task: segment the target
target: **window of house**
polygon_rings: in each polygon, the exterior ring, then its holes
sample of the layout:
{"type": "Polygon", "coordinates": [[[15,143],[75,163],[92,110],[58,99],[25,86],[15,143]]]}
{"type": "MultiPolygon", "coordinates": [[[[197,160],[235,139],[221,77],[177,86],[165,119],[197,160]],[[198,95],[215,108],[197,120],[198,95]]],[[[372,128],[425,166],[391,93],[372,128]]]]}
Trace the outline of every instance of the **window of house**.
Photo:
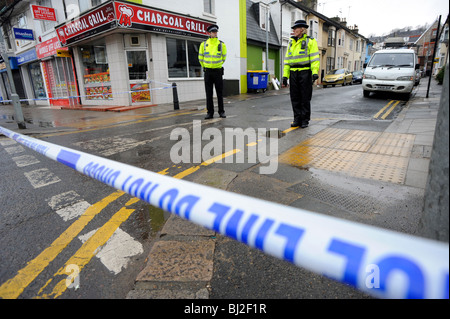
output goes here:
{"type": "MultiPolygon", "coordinates": [[[[270,21],[270,15],[269,9],[265,4],[261,3],[260,2],[259,9],[260,7],[260,11],[259,20],[261,29],[266,30],[266,22],[269,21],[270,21]]],[[[270,31],[270,22],[269,22],[267,26],[267,31],[271,32],[270,31]]]]}
{"type": "Polygon", "coordinates": [[[334,69],[334,58],[332,57],[327,57],[326,72],[327,74],[330,70],[334,69]]]}
{"type": "Polygon", "coordinates": [[[2,26],[3,32],[3,38],[5,42],[6,46],[6,49],[10,50],[11,49],[12,49],[11,43],[9,35],[7,25],[6,27],[6,24],[2,26]]]}
{"type": "MultiPolygon", "coordinates": [[[[45,32],[51,30],[53,30],[55,26],[58,23],[55,21],[41,20],[40,23],[41,23],[42,31],[45,32]]],[[[45,7],[53,7],[51,1],[52,0],[39,0],[37,3],[37,5],[45,7]]]]}
{"type": "Polygon", "coordinates": [[[169,78],[198,78],[203,77],[202,68],[198,59],[199,47],[201,43],[182,39],[166,38],[167,58],[168,64],[169,78]]]}
{"type": "Polygon", "coordinates": [[[309,23],[309,36],[316,39],[318,38],[318,22],[313,20],[310,20],[309,23]]]}
{"type": "Polygon", "coordinates": [[[335,46],[335,30],[329,30],[328,33],[328,46],[335,46]]]}
{"type": "Polygon", "coordinates": [[[214,0],[203,0],[204,6],[204,12],[211,14],[214,14],[214,0]]]}
{"type": "MultiPolygon", "coordinates": [[[[18,16],[17,24],[19,29],[20,28],[27,29],[27,19],[25,13],[23,13],[18,16]]],[[[15,43],[20,47],[25,45],[29,42],[26,40],[16,40],[17,42],[15,43]]]]}
{"type": "Polygon", "coordinates": [[[99,0],[92,0],[92,6],[94,7],[99,5],[103,2],[105,1],[99,0]]]}

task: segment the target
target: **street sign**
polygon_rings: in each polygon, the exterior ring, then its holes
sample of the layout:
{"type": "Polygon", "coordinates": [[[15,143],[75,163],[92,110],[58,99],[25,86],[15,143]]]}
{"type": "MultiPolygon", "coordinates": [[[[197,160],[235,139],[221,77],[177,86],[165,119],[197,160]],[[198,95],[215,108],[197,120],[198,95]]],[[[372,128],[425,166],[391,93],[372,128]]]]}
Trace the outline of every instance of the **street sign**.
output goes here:
{"type": "Polygon", "coordinates": [[[13,30],[14,38],[17,40],[24,40],[33,41],[34,39],[33,30],[29,29],[13,28],[13,30]]]}
{"type": "Polygon", "coordinates": [[[31,5],[31,9],[32,13],[34,19],[41,20],[53,21],[57,21],[55,9],[47,7],[35,5],[31,5]]]}

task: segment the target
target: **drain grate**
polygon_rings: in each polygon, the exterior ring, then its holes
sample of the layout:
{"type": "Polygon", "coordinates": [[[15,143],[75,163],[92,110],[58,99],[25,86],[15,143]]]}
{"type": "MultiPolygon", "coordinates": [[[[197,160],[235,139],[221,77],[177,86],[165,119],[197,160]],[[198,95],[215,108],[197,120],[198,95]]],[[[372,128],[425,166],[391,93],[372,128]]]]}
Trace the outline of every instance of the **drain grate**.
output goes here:
{"type": "Polygon", "coordinates": [[[382,204],[371,197],[362,195],[357,193],[348,193],[336,192],[329,190],[323,185],[319,185],[313,182],[306,184],[298,184],[294,186],[296,192],[306,195],[339,208],[356,213],[369,214],[376,212],[381,212],[383,209],[382,204]]]}

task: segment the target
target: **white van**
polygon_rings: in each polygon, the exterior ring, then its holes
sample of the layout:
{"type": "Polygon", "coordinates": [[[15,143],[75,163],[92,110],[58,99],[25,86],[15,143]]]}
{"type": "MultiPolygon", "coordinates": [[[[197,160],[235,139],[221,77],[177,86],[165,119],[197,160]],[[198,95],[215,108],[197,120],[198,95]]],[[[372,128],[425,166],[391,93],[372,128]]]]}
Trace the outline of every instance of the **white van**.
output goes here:
{"type": "Polygon", "coordinates": [[[371,58],[368,64],[364,64],[365,69],[362,84],[364,97],[369,97],[370,92],[386,92],[401,93],[409,97],[409,95],[414,87],[416,75],[416,70],[420,68],[417,62],[417,57],[413,49],[387,49],[382,50],[376,51],[371,58]]]}

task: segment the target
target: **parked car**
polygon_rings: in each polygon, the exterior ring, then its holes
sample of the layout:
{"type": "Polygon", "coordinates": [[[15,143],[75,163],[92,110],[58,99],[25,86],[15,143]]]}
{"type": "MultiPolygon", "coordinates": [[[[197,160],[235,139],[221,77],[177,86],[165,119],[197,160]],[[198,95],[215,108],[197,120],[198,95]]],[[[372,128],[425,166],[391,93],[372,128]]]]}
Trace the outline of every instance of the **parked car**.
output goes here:
{"type": "Polygon", "coordinates": [[[344,86],[348,84],[352,84],[352,74],[346,69],[333,69],[328,72],[323,79],[322,82],[323,87],[325,88],[329,85],[332,85],[333,87],[338,84],[342,84],[342,86],[344,86]]]}
{"type": "Polygon", "coordinates": [[[408,99],[415,83],[417,82],[417,71],[421,65],[417,64],[418,59],[414,50],[410,49],[387,49],[377,51],[373,54],[368,64],[364,64],[365,68],[362,85],[364,97],[369,97],[371,92],[392,92],[403,96],[408,99]]]}
{"type": "Polygon", "coordinates": [[[352,72],[353,80],[352,78],[353,83],[362,83],[363,73],[362,71],[354,71],[352,72]]]}
{"type": "Polygon", "coordinates": [[[415,77],[415,83],[414,85],[416,86],[420,84],[420,79],[421,81],[422,74],[421,70],[417,69],[416,68],[415,77]]]}

